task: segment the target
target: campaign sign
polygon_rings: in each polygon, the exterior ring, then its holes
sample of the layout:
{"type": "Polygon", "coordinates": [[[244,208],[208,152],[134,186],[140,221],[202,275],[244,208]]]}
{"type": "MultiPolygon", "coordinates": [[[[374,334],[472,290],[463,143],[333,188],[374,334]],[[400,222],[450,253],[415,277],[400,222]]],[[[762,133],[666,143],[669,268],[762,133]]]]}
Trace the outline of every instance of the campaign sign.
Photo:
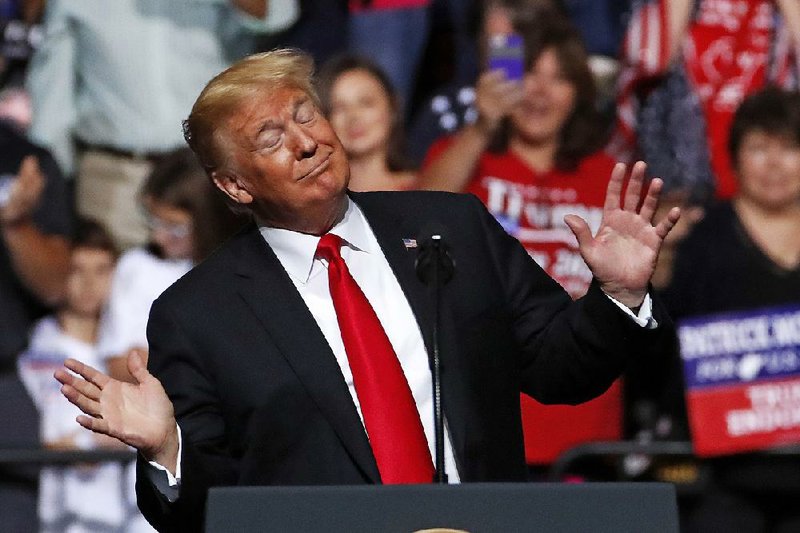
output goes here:
{"type": "Polygon", "coordinates": [[[689,420],[695,452],[700,456],[714,456],[762,449],[800,442],[800,306],[793,306],[696,317],[681,322],[678,329],[684,373],[689,420]]]}

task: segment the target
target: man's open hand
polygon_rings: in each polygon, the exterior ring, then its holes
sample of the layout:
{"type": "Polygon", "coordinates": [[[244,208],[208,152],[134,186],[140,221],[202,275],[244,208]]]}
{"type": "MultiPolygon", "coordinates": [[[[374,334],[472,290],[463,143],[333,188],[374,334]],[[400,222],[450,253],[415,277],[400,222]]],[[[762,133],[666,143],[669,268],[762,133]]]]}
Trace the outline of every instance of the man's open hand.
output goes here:
{"type": "Polygon", "coordinates": [[[114,379],[103,373],[74,359],[67,359],[63,365],[67,368],[57,370],[53,376],[62,384],[61,393],[84,413],[76,419],[80,425],[97,433],[114,437],[139,450],[146,459],[155,461],[166,467],[174,474],[177,462],[178,446],[177,428],[172,404],[159,381],[148,372],[139,353],[133,351],[128,357],[128,369],[136,382],[128,383],[114,379]],[[72,374],[65,369],[72,370],[77,376],[72,374]]]}
{"type": "Polygon", "coordinates": [[[673,207],[655,227],[653,220],[663,182],[656,178],[651,181],[645,191],[643,184],[646,164],[640,161],[634,165],[623,199],[623,183],[627,168],[625,164],[619,163],[614,168],[608,185],[601,224],[596,235],[592,236],[588,223],[576,215],[567,215],[564,220],[577,238],[581,255],[605,293],[632,309],[641,305],[647,292],[649,282],[655,268],[656,260],[663,241],[680,217],[680,208],[673,207]]]}

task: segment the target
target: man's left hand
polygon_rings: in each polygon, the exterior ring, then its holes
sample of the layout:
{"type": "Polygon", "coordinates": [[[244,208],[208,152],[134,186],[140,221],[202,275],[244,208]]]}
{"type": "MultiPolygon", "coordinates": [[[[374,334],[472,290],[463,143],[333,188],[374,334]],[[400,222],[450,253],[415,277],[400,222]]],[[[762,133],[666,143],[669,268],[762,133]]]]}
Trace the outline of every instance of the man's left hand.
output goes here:
{"type": "Polygon", "coordinates": [[[601,225],[593,237],[587,222],[577,215],[568,215],[563,219],[577,238],[581,255],[606,294],[632,309],[641,305],[647,292],[649,282],[655,268],[657,257],[663,241],[680,217],[680,209],[674,206],[656,226],[652,224],[663,182],[656,177],[647,185],[643,202],[641,201],[646,164],[640,160],[633,167],[627,188],[623,197],[623,184],[627,169],[626,164],[618,163],[613,169],[607,190],[601,225]]]}

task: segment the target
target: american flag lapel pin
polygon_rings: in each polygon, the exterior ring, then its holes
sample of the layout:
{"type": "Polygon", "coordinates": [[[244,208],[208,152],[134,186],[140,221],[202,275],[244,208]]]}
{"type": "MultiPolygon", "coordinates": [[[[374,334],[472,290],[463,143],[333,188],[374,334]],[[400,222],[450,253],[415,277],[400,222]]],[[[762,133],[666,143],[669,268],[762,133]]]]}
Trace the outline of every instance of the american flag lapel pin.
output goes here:
{"type": "Polygon", "coordinates": [[[403,243],[406,248],[406,249],[417,248],[417,243],[416,239],[407,238],[403,238],[403,243]]]}

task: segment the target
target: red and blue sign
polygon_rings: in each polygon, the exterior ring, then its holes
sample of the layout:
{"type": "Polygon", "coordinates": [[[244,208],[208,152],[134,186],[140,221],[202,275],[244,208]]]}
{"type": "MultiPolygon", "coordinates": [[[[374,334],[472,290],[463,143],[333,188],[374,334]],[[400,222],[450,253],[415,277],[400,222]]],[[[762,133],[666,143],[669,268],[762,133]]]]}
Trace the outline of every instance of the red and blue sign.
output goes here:
{"type": "Polygon", "coordinates": [[[682,321],[678,328],[683,364],[689,420],[695,452],[699,456],[716,456],[764,449],[782,445],[800,443],[800,307],[794,306],[696,317],[682,321]]]}

